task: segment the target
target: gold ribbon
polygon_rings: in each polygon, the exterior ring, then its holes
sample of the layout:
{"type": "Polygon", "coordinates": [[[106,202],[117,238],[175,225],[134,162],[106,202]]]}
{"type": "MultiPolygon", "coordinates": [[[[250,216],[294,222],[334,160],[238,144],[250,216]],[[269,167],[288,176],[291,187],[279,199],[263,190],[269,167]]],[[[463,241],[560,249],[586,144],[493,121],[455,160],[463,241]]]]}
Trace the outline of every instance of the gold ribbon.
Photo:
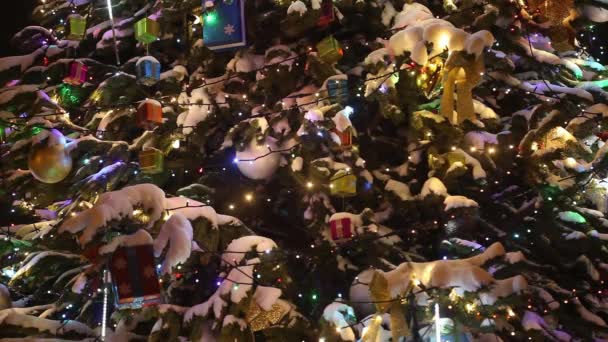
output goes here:
{"type": "Polygon", "coordinates": [[[453,124],[461,124],[465,119],[475,120],[475,115],[472,94],[473,89],[481,79],[484,69],[483,57],[480,56],[476,58],[461,51],[451,53],[445,65],[443,78],[444,86],[443,94],[441,100],[441,105],[440,112],[445,117],[453,124]],[[457,95],[456,104],[456,112],[454,112],[454,91],[457,95]]]}
{"type": "Polygon", "coordinates": [[[284,307],[276,303],[272,305],[271,310],[267,311],[263,310],[252,298],[247,314],[246,315],[246,319],[252,331],[258,331],[266,329],[274,325],[278,324],[281,319],[286,315],[287,311],[284,307]]]}

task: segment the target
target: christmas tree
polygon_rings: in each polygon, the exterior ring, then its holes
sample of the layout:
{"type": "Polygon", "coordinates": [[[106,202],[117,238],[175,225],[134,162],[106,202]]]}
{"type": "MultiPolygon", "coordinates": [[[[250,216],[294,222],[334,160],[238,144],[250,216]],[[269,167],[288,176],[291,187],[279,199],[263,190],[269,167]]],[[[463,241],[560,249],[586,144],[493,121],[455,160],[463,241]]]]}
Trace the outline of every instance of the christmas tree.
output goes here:
{"type": "Polygon", "coordinates": [[[33,13],[40,26],[25,27],[11,41],[23,55],[0,58],[0,154],[0,341],[435,341],[599,341],[608,340],[608,244],[608,110],[608,72],[602,62],[605,38],[597,33],[608,19],[606,1],[500,1],[297,0],[293,1],[191,0],[42,0],[33,13]]]}

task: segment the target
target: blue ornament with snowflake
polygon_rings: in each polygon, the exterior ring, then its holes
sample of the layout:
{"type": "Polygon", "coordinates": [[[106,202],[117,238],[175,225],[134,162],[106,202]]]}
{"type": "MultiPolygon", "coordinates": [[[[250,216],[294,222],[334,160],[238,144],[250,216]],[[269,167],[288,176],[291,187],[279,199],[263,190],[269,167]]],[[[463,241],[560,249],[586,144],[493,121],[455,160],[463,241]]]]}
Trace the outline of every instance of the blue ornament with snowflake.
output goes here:
{"type": "Polygon", "coordinates": [[[242,47],[246,45],[246,29],[244,11],[244,0],[216,0],[212,9],[207,11],[203,15],[203,41],[205,46],[214,51],[222,51],[242,47]]]}

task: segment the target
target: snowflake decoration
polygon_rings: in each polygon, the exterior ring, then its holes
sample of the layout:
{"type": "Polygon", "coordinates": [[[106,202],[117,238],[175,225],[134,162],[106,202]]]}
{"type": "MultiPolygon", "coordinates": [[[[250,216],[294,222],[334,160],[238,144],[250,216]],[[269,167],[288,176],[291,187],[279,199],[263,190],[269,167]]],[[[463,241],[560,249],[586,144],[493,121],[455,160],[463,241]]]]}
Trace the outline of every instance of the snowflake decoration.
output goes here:
{"type": "Polygon", "coordinates": [[[225,27],[224,25],[224,33],[227,35],[232,35],[235,31],[235,29],[233,25],[229,24],[228,23],[225,27]]]}

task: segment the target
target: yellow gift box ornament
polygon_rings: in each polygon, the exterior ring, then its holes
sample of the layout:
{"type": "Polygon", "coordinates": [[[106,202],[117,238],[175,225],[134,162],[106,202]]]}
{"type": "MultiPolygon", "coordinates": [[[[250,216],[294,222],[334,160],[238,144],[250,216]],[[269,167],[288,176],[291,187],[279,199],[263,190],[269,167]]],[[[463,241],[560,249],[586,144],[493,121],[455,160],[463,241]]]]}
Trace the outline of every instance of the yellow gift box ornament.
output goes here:
{"type": "Polygon", "coordinates": [[[440,113],[445,117],[453,124],[459,124],[467,119],[474,120],[475,118],[474,105],[472,95],[473,88],[480,82],[484,71],[483,55],[478,56],[467,54],[462,51],[451,52],[445,64],[443,78],[443,94],[441,98],[441,104],[440,113]],[[454,112],[454,101],[456,101],[456,112],[454,112]],[[454,99],[454,92],[456,92],[456,99],[454,99]]]}
{"type": "Polygon", "coordinates": [[[356,188],[357,182],[357,178],[349,171],[344,170],[340,170],[331,178],[330,185],[330,191],[332,196],[345,197],[351,197],[357,194],[356,188]]]}
{"type": "Polygon", "coordinates": [[[160,150],[152,148],[139,152],[139,156],[140,169],[143,173],[150,174],[157,174],[163,172],[164,166],[164,155],[160,150]]]}

